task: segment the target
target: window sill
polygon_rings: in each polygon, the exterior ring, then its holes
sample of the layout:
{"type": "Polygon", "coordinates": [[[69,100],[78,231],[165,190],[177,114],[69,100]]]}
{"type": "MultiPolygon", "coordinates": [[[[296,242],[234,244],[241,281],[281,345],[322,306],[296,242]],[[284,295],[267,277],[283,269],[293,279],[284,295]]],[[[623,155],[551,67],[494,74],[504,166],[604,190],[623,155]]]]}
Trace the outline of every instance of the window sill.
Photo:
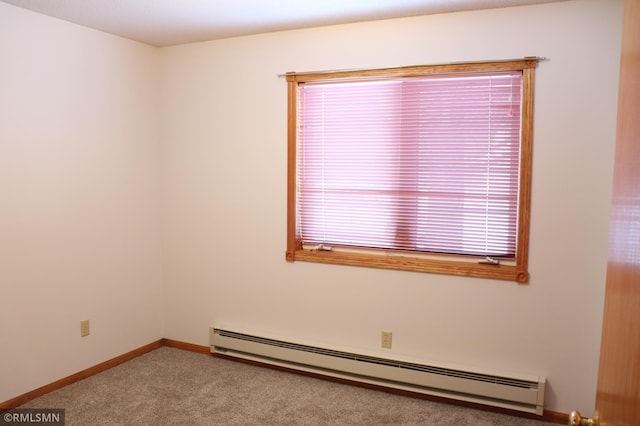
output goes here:
{"type": "Polygon", "coordinates": [[[438,260],[404,256],[389,256],[382,254],[369,254],[335,251],[321,251],[305,249],[300,249],[293,252],[287,252],[286,257],[287,261],[304,261],[355,266],[422,272],[471,277],[514,281],[523,284],[528,283],[528,272],[523,268],[516,265],[491,265],[453,260],[438,260]]]}

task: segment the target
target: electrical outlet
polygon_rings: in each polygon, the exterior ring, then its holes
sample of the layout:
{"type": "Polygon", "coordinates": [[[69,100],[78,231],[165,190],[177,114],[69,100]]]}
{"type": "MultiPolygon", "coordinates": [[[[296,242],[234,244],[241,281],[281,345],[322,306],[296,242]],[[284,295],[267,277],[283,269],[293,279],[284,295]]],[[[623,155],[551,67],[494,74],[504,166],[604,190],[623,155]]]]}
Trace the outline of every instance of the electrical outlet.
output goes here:
{"type": "Polygon", "coordinates": [[[88,320],[82,320],[84,321],[80,321],[80,329],[81,337],[89,336],[90,332],[90,321],[88,320]]]}
{"type": "Polygon", "coordinates": [[[382,331],[381,336],[381,346],[382,348],[391,349],[392,347],[392,332],[388,331],[382,331]]]}

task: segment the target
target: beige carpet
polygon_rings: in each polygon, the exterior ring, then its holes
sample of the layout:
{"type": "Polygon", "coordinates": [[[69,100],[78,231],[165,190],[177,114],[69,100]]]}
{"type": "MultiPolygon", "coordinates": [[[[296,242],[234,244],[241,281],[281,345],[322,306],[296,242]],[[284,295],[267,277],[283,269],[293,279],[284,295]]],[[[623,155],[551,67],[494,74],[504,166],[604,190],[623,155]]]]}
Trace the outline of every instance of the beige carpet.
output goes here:
{"type": "Polygon", "coordinates": [[[405,425],[542,426],[551,424],[412,398],[254,366],[173,348],[163,347],[121,365],[28,402],[20,408],[66,408],[66,425],[185,425],[405,425]]]}

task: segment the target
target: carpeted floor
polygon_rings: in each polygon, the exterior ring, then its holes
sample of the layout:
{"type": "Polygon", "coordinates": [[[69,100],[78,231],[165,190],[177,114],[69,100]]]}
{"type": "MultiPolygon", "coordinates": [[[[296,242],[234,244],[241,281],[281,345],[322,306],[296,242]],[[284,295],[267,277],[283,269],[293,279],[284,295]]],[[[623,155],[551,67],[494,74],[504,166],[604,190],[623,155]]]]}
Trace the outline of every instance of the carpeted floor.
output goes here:
{"type": "Polygon", "coordinates": [[[179,425],[183,426],[216,425],[447,425],[465,426],[547,426],[552,424],[412,398],[308,377],[245,364],[173,348],[163,347],[121,365],[28,402],[20,408],[64,408],[66,412],[66,425],[179,425]]]}

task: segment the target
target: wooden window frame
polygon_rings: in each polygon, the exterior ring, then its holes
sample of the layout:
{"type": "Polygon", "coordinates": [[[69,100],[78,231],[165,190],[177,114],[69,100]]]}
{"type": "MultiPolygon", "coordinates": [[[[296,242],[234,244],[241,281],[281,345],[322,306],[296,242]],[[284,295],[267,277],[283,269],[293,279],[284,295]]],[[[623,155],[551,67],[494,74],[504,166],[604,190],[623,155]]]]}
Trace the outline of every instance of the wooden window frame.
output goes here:
{"type": "Polygon", "coordinates": [[[299,73],[291,72],[286,74],[288,96],[287,225],[287,242],[286,261],[304,261],[432,273],[513,281],[526,284],[529,280],[528,263],[533,127],[534,74],[538,59],[533,57],[516,60],[463,63],[349,71],[299,73]],[[480,72],[522,71],[521,136],[517,244],[515,259],[511,262],[491,263],[483,263],[481,258],[467,256],[412,253],[396,253],[390,250],[321,250],[304,248],[296,228],[297,220],[296,202],[297,112],[298,84],[312,81],[372,78],[391,78],[414,77],[433,74],[479,73],[480,72]]]}

